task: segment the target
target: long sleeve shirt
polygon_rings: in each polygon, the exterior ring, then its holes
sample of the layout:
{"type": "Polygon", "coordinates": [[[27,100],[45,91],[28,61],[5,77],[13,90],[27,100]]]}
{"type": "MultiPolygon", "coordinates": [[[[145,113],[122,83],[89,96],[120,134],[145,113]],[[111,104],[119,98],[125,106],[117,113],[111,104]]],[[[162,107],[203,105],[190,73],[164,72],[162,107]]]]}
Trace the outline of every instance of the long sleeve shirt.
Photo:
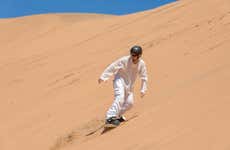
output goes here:
{"type": "Polygon", "coordinates": [[[137,75],[138,77],[138,74],[141,80],[141,87],[140,91],[143,93],[145,93],[147,89],[147,79],[148,81],[147,75],[147,71],[145,63],[142,59],[139,59],[138,63],[136,64],[133,63],[132,60],[131,56],[125,56],[117,60],[108,66],[104,71],[100,77],[100,79],[104,80],[104,81],[108,80],[113,74],[115,77],[116,78],[122,78],[127,89],[132,92],[134,87],[134,83],[136,79],[137,75]]]}

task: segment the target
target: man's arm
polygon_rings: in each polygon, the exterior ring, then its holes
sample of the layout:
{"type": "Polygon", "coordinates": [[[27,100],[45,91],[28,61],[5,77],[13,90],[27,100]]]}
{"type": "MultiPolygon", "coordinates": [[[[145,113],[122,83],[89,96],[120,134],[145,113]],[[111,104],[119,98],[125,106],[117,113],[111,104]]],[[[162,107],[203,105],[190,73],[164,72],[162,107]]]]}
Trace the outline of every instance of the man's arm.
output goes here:
{"type": "Polygon", "coordinates": [[[141,86],[140,93],[141,91],[141,96],[142,98],[145,94],[147,90],[147,83],[148,79],[147,75],[147,71],[145,63],[143,62],[139,73],[141,81],[141,86]]]}
{"type": "Polygon", "coordinates": [[[122,60],[123,59],[120,59],[116,61],[109,65],[104,71],[100,77],[98,81],[100,84],[103,80],[104,81],[108,80],[111,76],[115,74],[119,69],[123,67],[122,60]]]}

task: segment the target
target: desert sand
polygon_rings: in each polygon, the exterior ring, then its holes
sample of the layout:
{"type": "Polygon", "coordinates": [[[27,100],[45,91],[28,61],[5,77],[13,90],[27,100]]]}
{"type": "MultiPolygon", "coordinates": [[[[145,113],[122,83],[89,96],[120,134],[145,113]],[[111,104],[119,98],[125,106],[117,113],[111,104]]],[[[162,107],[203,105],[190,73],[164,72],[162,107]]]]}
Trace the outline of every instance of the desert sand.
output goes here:
{"type": "Polygon", "coordinates": [[[101,150],[216,150],[230,150],[230,91],[230,0],[181,0],[153,10],[122,16],[79,14],[56,14],[38,15],[0,20],[0,113],[0,150],[90,150],[94,149],[101,150]],[[119,127],[103,134],[99,130],[91,135],[87,135],[102,125],[107,110],[113,100],[112,77],[108,82],[98,85],[97,80],[107,65],[121,56],[128,55],[130,47],[137,44],[142,46],[144,50],[143,58],[147,66],[149,79],[148,86],[148,91],[145,97],[141,99],[139,93],[140,83],[138,79],[135,88],[135,106],[125,114],[127,118],[137,116],[119,127]]]}

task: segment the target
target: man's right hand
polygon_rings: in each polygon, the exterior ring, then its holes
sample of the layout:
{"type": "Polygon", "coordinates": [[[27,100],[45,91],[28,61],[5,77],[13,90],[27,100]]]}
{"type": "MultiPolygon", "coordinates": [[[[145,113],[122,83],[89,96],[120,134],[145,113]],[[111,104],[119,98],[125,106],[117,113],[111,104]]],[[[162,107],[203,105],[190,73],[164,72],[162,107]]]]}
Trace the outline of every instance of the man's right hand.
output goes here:
{"type": "Polygon", "coordinates": [[[98,82],[99,84],[103,82],[104,81],[100,78],[99,77],[98,82]]]}

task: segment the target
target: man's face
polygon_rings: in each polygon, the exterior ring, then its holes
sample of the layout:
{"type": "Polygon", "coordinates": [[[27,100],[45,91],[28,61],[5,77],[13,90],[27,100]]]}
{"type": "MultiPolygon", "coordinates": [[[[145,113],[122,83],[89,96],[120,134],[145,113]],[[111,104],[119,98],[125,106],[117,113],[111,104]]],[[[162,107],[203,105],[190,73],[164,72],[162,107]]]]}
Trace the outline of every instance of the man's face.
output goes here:
{"type": "Polygon", "coordinates": [[[131,54],[131,55],[133,63],[136,64],[141,56],[134,53],[131,54]]]}

